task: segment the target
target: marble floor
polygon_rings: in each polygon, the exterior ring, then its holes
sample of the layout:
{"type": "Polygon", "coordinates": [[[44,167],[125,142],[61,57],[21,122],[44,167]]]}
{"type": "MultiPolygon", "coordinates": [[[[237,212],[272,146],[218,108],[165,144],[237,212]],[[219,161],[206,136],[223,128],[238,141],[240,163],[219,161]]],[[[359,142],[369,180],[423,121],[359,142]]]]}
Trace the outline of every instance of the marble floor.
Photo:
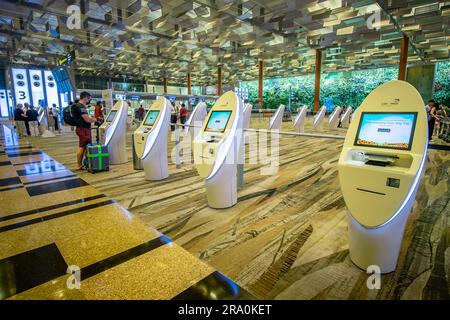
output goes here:
{"type": "MultiPolygon", "coordinates": [[[[127,150],[130,161],[125,164],[112,166],[109,172],[96,173],[76,172],[78,176],[100,192],[115,200],[148,226],[154,227],[189,252],[228,277],[257,298],[272,299],[449,299],[450,265],[450,215],[449,198],[450,153],[446,150],[429,149],[426,171],[421,183],[413,210],[408,221],[396,271],[382,276],[381,288],[369,290],[366,284],[368,275],[350,261],[348,251],[346,210],[338,182],[337,163],[343,140],[289,136],[279,136],[279,166],[276,174],[264,175],[262,169],[268,164],[246,164],[244,171],[245,184],[239,192],[239,201],[234,207],[222,210],[208,208],[203,182],[188,159],[177,168],[169,155],[169,178],[158,182],[144,181],[144,172],[134,170],[131,155],[131,130],[127,135],[127,150]]],[[[30,143],[45,152],[70,170],[75,170],[75,153],[77,142],[75,134],[68,129],[63,135],[48,139],[29,138],[30,143]]],[[[267,128],[268,119],[252,119],[252,128],[267,128]]],[[[345,128],[336,130],[325,130],[326,134],[345,135],[345,128]]],[[[292,130],[290,123],[284,122],[282,131],[292,130]]],[[[311,131],[311,121],[309,117],[305,131],[311,131]]],[[[168,150],[173,150],[175,142],[171,141],[168,150]]]]}
{"type": "Polygon", "coordinates": [[[253,299],[255,298],[208,264],[191,254],[165,235],[144,223],[114,200],[88,183],[27,139],[18,140],[10,128],[0,125],[0,299],[197,299],[253,299]]]}

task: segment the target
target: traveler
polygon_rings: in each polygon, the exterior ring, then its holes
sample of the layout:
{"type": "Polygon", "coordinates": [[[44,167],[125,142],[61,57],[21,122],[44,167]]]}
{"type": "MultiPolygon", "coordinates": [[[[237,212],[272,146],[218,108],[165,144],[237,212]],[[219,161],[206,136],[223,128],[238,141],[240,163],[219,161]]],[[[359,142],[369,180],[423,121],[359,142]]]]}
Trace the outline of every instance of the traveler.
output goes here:
{"type": "Polygon", "coordinates": [[[178,117],[179,105],[177,101],[174,106],[172,103],[171,108],[171,116],[170,120],[171,124],[171,131],[174,131],[175,129],[175,125],[177,122],[178,117]]]}
{"type": "Polygon", "coordinates": [[[17,104],[15,109],[14,112],[14,119],[15,127],[20,138],[25,136],[25,130],[26,132],[25,124],[24,120],[25,120],[24,116],[23,105],[19,103],[20,104],[17,104]]]}
{"type": "Polygon", "coordinates": [[[54,128],[60,132],[61,132],[61,130],[59,120],[60,119],[59,108],[58,109],[55,103],[53,103],[52,106],[53,107],[49,110],[52,110],[54,123],[54,128]]]}
{"type": "Polygon", "coordinates": [[[439,123],[442,117],[441,112],[441,108],[439,104],[437,103],[433,103],[433,106],[431,107],[429,115],[430,115],[429,126],[429,141],[432,140],[433,135],[435,126],[439,127],[439,123]]]}
{"type": "Polygon", "coordinates": [[[30,108],[30,104],[28,103],[24,103],[24,119],[26,131],[29,137],[30,135],[31,137],[31,134],[29,126],[29,122],[26,114],[27,112],[30,108]]]}
{"type": "Polygon", "coordinates": [[[145,110],[141,104],[138,110],[138,119],[139,121],[143,121],[144,115],[145,110]]]}
{"type": "Polygon", "coordinates": [[[94,117],[98,119],[99,122],[103,122],[103,107],[100,101],[97,101],[95,108],[94,117]]]}
{"type": "MultiPolygon", "coordinates": [[[[184,102],[181,106],[180,113],[180,120],[181,124],[184,124],[186,122],[186,118],[188,113],[187,108],[186,110],[184,102]]],[[[184,130],[184,125],[183,128],[184,130]]]]}
{"type": "Polygon", "coordinates": [[[34,106],[30,106],[30,109],[26,111],[26,114],[29,125],[29,127],[31,134],[32,135],[36,137],[39,136],[39,131],[38,112],[35,110],[34,106]]]}
{"type": "Polygon", "coordinates": [[[79,138],[79,148],[77,152],[77,158],[78,170],[86,169],[83,165],[83,158],[85,157],[87,145],[92,142],[91,129],[91,124],[98,120],[94,117],[90,117],[87,111],[87,106],[91,99],[91,95],[87,91],[81,92],[79,102],[73,105],[71,108],[72,113],[77,122],[76,129],[76,133],[79,138]]]}

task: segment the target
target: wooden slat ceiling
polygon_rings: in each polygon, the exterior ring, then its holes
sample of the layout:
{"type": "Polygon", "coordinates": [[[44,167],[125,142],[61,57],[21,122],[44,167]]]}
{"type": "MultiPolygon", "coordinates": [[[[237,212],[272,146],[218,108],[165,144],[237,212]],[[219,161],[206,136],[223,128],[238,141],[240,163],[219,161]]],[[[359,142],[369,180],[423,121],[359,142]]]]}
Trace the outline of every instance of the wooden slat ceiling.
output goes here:
{"type": "Polygon", "coordinates": [[[90,74],[130,75],[155,80],[166,74],[170,81],[184,82],[187,71],[191,71],[193,83],[201,84],[216,83],[217,65],[222,64],[224,82],[232,83],[241,80],[252,80],[257,78],[257,59],[263,59],[265,64],[265,77],[280,77],[312,73],[315,61],[315,49],[323,49],[323,72],[390,66],[398,64],[400,41],[403,33],[410,36],[409,63],[428,63],[449,59],[450,36],[449,31],[450,1],[392,0],[387,1],[353,0],[197,0],[193,1],[171,0],[118,1],[114,0],[79,1],[67,0],[24,0],[19,1],[0,1],[0,59],[9,63],[24,63],[42,65],[54,65],[59,57],[69,49],[77,48],[76,68],[80,72],[90,74]],[[81,30],[67,28],[67,7],[71,4],[81,5],[81,30]],[[367,21],[374,17],[374,11],[378,11],[380,19],[374,20],[376,29],[369,29],[367,21]]]}

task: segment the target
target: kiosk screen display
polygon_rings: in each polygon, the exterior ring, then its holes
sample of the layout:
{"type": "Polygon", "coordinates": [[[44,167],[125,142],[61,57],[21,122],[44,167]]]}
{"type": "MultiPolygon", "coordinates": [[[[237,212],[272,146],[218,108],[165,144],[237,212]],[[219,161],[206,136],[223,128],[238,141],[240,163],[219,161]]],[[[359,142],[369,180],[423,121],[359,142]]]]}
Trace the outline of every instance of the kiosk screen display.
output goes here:
{"type": "Polygon", "coordinates": [[[144,122],[144,125],[149,126],[153,126],[158,116],[159,112],[158,110],[154,110],[147,112],[147,116],[144,122]]]}
{"type": "Polygon", "coordinates": [[[228,122],[231,115],[231,111],[212,111],[212,112],[209,118],[206,126],[205,131],[216,132],[224,132],[228,122]]]}
{"type": "Polygon", "coordinates": [[[405,113],[391,113],[369,112],[362,112],[360,121],[354,144],[360,146],[406,150],[410,150],[412,145],[417,115],[417,112],[405,113]]]}
{"type": "Polygon", "coordinates": [[[95,114],[95,110],[91,109],[89,109],[88,112],[90,116],[94,116],[95,114]]]}
{"type": "Polygon", "coordinates": [[[106,122],[112,122],[112,121],[114,118],[117,112],[117,110],[111,110],[107,117],[106,122]]]}

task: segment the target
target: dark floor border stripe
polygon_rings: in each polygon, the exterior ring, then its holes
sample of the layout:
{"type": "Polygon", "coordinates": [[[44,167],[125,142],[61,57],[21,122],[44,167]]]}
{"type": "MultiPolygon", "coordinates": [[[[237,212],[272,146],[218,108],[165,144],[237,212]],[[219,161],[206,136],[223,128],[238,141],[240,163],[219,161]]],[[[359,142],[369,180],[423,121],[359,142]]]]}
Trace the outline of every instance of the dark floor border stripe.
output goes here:
{"type": "Polygon", "coordinates": [[[221,300],[255,300],[256,298],[217,270],[209,275],[171,299],[174,300],[211,300],[212,296],[211,293],[214,293],[214,299],[221,300]]]}
{"type": "Polygon", "coordinates": [[[8,146],[4,148],[6,152],[7,151],[8,151],[20,149],[31,149],[34,147],[30,145],[26,145],[28,146],[8,146]]]}
{"type": "Polygon", "coordinates": [[[51,210],[62,208],[68,206],[86,202],[106,197],[105,193],[93,196],[79,199],[62,203],[45,207],[26,211],[2,217],[0,217],[0,222],[14,219],[38,213],[44,213],[51,210]]]}
{"type": "Polygon", "coordinates": [[[441,145],[433,144],[429,144],[428,147],[429,149],[440,150],[446,151],[450,151],[450,145],[441,145]]]}
{"type": "Polygon", "coordinates": [[[15,166],[25,165],[44,162],[49,162],[53,161],[55,162],[57,161],[51,158],[47,158],[49,159],[41,160],[33,161],[20,163],[16,164],[12,164],[15,166]]]}
{"type": "Polygon", "coordinates": [[[74,214],[93,209],[111,204],[116,202],[113,200],[108,200],[93,204],[78,208],[76,208],[61,212],[42,217],[20,222],[5,226],[0,227],[0,233],[20,228],[38,223],[74,214]]]}
{"type": "Polygon", "coordinates": [[[22,183],[19,177],[15,176],[17,177],[13,177],[5,178],[0,179],[0,188],[8,186],[19,185],[23,184],[22,183]]]}
{"type": "Polygon", "coordinates": [[[13,164],[9,161],[1,161],[0,164],[0,166],[6,166],[11,165],[13,164]]]}
{"type": "Polygon", "coordinates": [[[81,281],[85,280],[132,259],[149,252],[160,247],[165,244],[173,242],[167,237],[161,234],[161,236],[117,254],[100,261],[92,264],[81,269],[81,281]]]}
{"type": "Polygon", "coordinates": [[[0,192],[13,190],[16,189],[24,188],[24,186],[22,185],[20,186],[16,186],[4,188],[0,189],[0,192]]]}
{"type": "Polygon", "coordinates": [[[56,181],[68,178],[71,178],[76,176],[76,174],[72,174],[70,175],[58,177],[56,177],[45,179],[40,180],[25,182],[22,184],[27,185],[28,185],[40,183],[45,182],[52,181],[56,182],[56,181]]]}
{"type": "Polygon", "coordinates": [[[45,153],[42,151],[34,151],[32,152],[12,153],[8,153],[8,157],[10,158],[19,157],[35,155],[41,155],[45,153]]]}
{"type": "Polygon", "coordinates": [[[66,274],[67,264],[55,243],[50,244],[8,257],[0,260],[0,270],[2,270],[2,276],[7,276],[2,280],[7,280],[0,283],[0,299],[5,299],[11,296],[25,291],[50,281],[66,274]]]}
{"type": "Polygon", "coordinates": [[[83,180],[78,178],[68,180],[60,181],[51,183],[39,185],[27,186],[26,189],[28,193],[31,197],[62,191],[79,188],[85,186],[89,186],[89,184],[83,180]]]}

